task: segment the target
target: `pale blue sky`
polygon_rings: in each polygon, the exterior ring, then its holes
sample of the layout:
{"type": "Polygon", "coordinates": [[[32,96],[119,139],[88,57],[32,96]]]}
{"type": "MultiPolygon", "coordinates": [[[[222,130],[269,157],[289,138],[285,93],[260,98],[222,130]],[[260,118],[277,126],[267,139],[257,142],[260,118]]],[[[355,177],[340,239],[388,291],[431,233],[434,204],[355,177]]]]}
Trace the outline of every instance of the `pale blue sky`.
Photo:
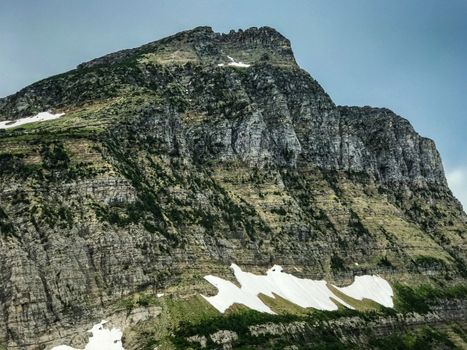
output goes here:
{"type": "Polygon", "coordinates": [[[226,32],[231,29],[268,25],[274,27],[290,39],[299,64],[321,83],[337,104],[384,106],[409,119],[419,133],[435,140],[442,157],[454,191],[467,205],[467,73],[467,0],[282,0],[176,0],[99,0],[0,0],[0,96],[6,96],[39,79],[74,68],[79,63],[119,49],[134,47],[165,36],[200,25],[211,25],[215,31],[226,32]]]}

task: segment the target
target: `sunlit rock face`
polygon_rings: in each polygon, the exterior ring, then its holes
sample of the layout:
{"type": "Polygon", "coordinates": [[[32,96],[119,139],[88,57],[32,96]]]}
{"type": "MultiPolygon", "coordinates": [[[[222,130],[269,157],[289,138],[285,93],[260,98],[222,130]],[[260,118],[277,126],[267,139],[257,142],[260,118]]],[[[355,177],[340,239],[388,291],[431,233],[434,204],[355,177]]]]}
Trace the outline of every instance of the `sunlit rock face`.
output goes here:
{"type": "MultiPolygon", "coordinates": [[[[281,266],[275,265],[262,276],[242,271],[235,263],[230,266],[234,271],[235,277],[241,286],[240,288],[231,282],[215,276],[208,275],[204,278],[219,290],[217,295],[209,297],[203,296],[206,300],[218,310],[223,313],[234,304],[242,304],[250,308],[261,312],[274,313],[258,296],[262,294],[273,298],[278,296],[304,308],[313,308],[321,310],[336,311],[340,304],[352,309],[354,308],[340,298],[328,288],[326,281],[311,280],[298,278],[290,274],[283,272],[281,266]]],[[[369,299],[387,307],[393,307],[393,292],[389,283],[379,276],[366,276],[355,276],[355,281],[347,287],[334,287],[346,295],[358,300],[369,299]]]]}

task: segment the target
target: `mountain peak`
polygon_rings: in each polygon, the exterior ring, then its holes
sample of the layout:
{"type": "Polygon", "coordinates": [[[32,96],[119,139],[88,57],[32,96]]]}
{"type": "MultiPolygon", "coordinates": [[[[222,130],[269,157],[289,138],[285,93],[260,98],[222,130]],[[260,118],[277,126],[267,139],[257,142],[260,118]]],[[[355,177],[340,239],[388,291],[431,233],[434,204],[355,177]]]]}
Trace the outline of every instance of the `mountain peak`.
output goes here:
{"type": "Polygon", "coordinates": [[[183,64],[189,62],[194,62],[204,64],[210,64],[221,63],[229,56],[250,64],[267,61],[271,64],[280,65],[297,65],[291,49],[290,41],[272,27],[252,27],[245,30],[232,30],[228,33],[216,33],[210,26],[199,26],[144,45],[137,48],[124,50],[109,54],[81,64],[77,68],[88,68],[98,65],[112,65],[121,63],[134,57],[141,62],[156,64],[183,64]]]}
{"type": "Polygon", "coordinates": [[[286,43],[290,44],[289,40],[274,28],[267,26],[260,27],[251,27],[245,30],[239,29],[236,31],[232,30],[227,34],[223,34],[223,36],[230,37],[241,37],[260,38],[272,41],[274,40],[288,42],[286,43]]]}

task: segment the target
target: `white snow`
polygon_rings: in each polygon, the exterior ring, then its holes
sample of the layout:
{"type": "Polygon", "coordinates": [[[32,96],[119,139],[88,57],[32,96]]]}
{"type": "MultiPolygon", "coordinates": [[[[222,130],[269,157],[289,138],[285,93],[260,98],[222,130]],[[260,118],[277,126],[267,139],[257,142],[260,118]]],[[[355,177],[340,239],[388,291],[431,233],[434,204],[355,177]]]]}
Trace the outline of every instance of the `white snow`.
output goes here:
{"type": "Polygon", "coordinates": [[[226,65],[229,66],[244,68],[247,68],[251,66],[252,65],[248,64],[238,61],[240,62],[235,61],[235,59],[230,56],[227,56],[230,62],[226,64],[222,63],[217,65],[220,67],[222,67],[226,65]]]}
{"type": "Polygon", "coordinates": [[[21,118],[16,120],[10,121],[0,121],[0,129],[6,129],[11,128],[30,123],[37,122],[52,120],[57,119],[65,114],[63,113],[53,114],[47,111],[45,112],[41,112],[33,116],[29,117],[21,118]]]}
{"type": "MultiPolygon", "coordinates": [[[[105,328],[104,325],[107,321],[104,320],[99,323],[93,326],[91,330],[87,331],[92,333],[88,343],[83,350],[124,350],[121,340],[122,336],[121,330],[116,328],[108,329],[105,328]]],[[[78,349],[64,345],[60,345],[53,348],[50,350],[80,350],[78,349]]]]}
{"type": "MultiPolygon", "coordinates": [[[[209,297],[202,295],[205,299],[219,311],[223,313],[234,303],[242,304],[250,308],[261,312],[274,313],[257,295],[262,294],[273,298],[277,295],[301,307],[333,311],[339,308],[333,300],[347,307],[353,309],[329,289],[325,280],[319,280],[301,279],[290,274],[282,272],[282,268],[276,265],[267,271],[266,275],[257,275],[243,271],[237,265],[231,264],[234,274],[241,287],[240,288],[231,282],[212,275],[205,276],[206,280],[216,287],[219,291],[217,295],[209,297]]],[[[337,288],[343,293],[360,300],[364,298],[371,299],[387,307],[392,307],[392,290],[388,282],[377,276],[359,276],[349,287],[337,288]]]]}
{"type": "Polygon", "coordinates": [[[386,307],[393,307],[393,292],[391,287],[387,281],[380,277],[376,276],[365,275],[363,276],[356,276],[354,282],[350,285],[346,287],[336,287],[338,290],[351,297],[358,300],[362,300],[363,298],[370,299],[386,307]]]}
{"type": "Polygon", "coordinates": [[[238,287],[231,282],[215,276],[209,275],[204,278],[216,287],[218,288],[219,292],[216,296],[208,297],[202,295],[206,300],[223,314],[232,304],[237,303],[242,304],[252,309],[262,312],[273,314],[275,313],[265,304],[261,300],[257,295],[238,287]]]}

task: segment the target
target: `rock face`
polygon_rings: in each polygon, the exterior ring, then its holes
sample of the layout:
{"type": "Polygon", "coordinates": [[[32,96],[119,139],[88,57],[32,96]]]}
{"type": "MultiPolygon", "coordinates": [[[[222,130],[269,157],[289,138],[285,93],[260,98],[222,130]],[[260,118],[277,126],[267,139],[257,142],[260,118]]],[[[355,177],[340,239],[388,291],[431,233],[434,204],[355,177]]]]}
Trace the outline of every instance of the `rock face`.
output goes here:
{"type": "Polygon", "coordinates": [[[78,324],[87,325],[111,312],[120,300],[136,292],[181,286],[188,280],[202,289],[201,273],[225,272],[231,261],[255,269],[278,263],[304,276],[346,282],[355,274],[378,273],[389,279],[407,275],[417,281],[428,275],[453,281],[465,278],[466,215],[448,188],[440,158],[433,142],[417,134],[408,121],[383,108],[336,106],[320,85],[296,65],[289,41],[270,27],[220,34],[202,26],[137,48],[118,52],[79,65],[77,69],[38,82],[0,100],[0,121],[16,119],[47,110],[66,113],[61,119],[0,131],[0,338],[10,348],[44,348],[78,324]],[[246,68],[217,65],[230,62],[228,56],[251,66],[246,68]]]}

